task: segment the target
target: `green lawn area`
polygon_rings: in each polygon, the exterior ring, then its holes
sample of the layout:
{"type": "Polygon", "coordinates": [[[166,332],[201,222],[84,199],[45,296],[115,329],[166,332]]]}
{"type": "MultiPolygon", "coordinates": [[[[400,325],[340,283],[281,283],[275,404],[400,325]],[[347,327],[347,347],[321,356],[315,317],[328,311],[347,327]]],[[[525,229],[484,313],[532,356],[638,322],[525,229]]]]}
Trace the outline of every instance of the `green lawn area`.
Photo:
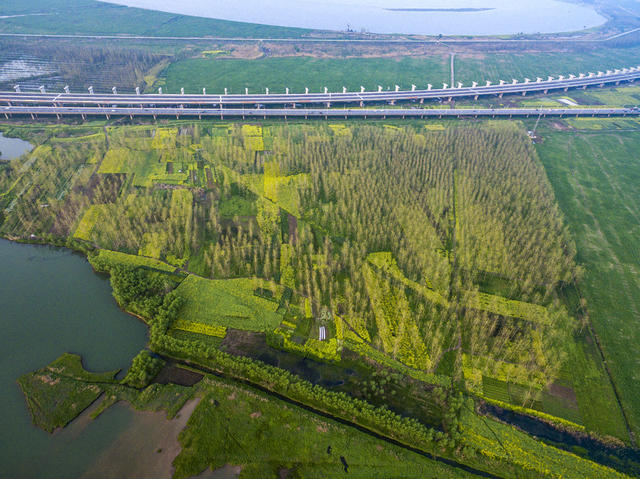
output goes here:
{"type": "MultiPolygon", "coordinates": [[[[637,159],[640,148],[640,131],[556,132],[544,131],[544,142],[537,147],[562,209],[572,230],[578,246],[578,260],[585,266],[586,274],[580,285],[594,329],[600,341],[629,422],[636,435],[640,433],[640,326],[638,320],[640,316],[640,164],[637,159]]],[[[598,408],[590,407],[594,419],[600,414],[599,423],[615,420],[615,399],[604,384],[602,376],[599,388],[586,388],[582,393],[576,388],[579,404],[599,404],[598,408]],[[590,398],[581,397],[590,391],[590,398]]],[[[595,379],[594,375],[574,374],[578,383],[595,379]]],[[[585,355],[587,361],[593,364],[595,355],[585,355]]],[[[609,429],[620,430],[620,426],[609,425],[609,429]]]]}
{"type": "Polygon", "coordinates": [[[197,323],[224,326],[231,328],[253,331],[266,331],[273,330],[281,323],[283,318],[281,314],[275,313],[278,306],[277,300],[269,300],[254,294],[256,288],[275,289],[274,298],[279,298],[282,293],[282,287],[257,279],[244,278],[221,280],[212,280],[190,275],[181,284],[175,291],[187,301],[179,315],[180,319],[197,323]]]}

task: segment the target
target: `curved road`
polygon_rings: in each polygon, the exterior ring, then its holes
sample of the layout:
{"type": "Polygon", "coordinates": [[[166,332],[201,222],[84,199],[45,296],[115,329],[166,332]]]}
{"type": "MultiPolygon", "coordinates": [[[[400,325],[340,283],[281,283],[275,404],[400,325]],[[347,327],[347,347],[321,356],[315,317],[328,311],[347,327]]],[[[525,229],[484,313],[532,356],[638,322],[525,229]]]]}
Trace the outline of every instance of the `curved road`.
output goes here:
{"type": "Polygon", "coordinates": [[[363,105],[370,102],[389,102],[446,98],[477,97],[485,95],[524,94],[531,92],[546,92],[553,90],[617,84],[621,82],[631,82],[640,77],[640,66],[611,71],[585,74],[548,80],[539,79],[519,83],[514,80],[500,85],[491,85],[451,88],[370,92],[319,93],[297,94],[198,95],[166,94],[86,94],[64,93],[0,92],[0,103],[11,105],[81,105],[154,106],[165,106],[250,105],[290,105],[323,104],[329,106],[335,103],[351,103],[363,105]]]}

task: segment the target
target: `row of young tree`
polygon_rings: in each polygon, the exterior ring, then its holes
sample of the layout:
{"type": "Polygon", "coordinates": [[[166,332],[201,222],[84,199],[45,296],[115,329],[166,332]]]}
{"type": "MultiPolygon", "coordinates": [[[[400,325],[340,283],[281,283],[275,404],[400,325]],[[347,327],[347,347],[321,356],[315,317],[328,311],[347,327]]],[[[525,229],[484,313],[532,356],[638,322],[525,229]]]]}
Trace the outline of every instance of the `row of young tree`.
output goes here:
{"type": "MultiPolygon", "coordinates": [[[[50,142],[34,152],[35,162],[18,178],[23,190],[2,227],[2,231],[71,234],[89,203],[104,205],[91,239],[101,247],[177,260],[192,259],[185,265],[214,278],[256,276],[279,281],[283,268],[291,267],[295,292],[311,299],[314,313],[326,308],[345,319],[356,331],[366,331],[378,348],[391,344],[385,334],[401,337],[393,331],[381,332],[366,276],[367,255],[373,252],[390,251],[405,277],[451,301],[451,307],[432,304],[400,280],[376,271],[382,284],[380,291],[404,291],[403,317],[411,318],[412,324],[400,322],[405,335],[416,323],[419,337],[412,333],[412,343],[427,345],[433,368],[445,350],[462,346],[473,355],[488,356],[500,362],[521,362],[534,372],[553,372],[559,363],[545,358],[560,357],[560,330],[567,328],[561,305],[554,304],[554,292],[559,283],[571,281],[575,275],[574,249],[546,178],[527,139],[519,129],[509,126],[465,126],[434,132],[374,125],[355,125],[333,131],[326,125],[269,127],[271,152],[256,152],[239,124],[226,128],[182,127],[163,139],[162,160],[190,154],[210,163],[217,183],[211,191],[136,188],[122,175],[77,174],[85,160],[105,153],[104,141],[93,137],[85,142],[50,142]],[[478,271],[492,273],[511,283],[519,299],[553,306],[555,324],[545,325],[498,320],[485,312],[463,307],[464,292],[475,290],[478,271]],[[305,174],[294,199],[301,214],[295,221],[274,202],[259,195],[264,154],[281,176],[305,174]],[[254,204],[255,215],[222,217],[220,203],[239,199],[254,204]],[[545,354],[525,357],[536,335],[545,354]],[[36,199],[53,198],[48,208],[40,208],[36,199]],[[289,244],[286,265],[281,260],[284,242],[289,244]],[[55,198],[65,181],[67,194],[55,198]]],[[[152,130],[120,128],[109,130],[110,147],[135,144],[137,149],[152,148],[152,130]]],[[[401,350],[408,345],[397,343],[390,349],[401,350]]]]}

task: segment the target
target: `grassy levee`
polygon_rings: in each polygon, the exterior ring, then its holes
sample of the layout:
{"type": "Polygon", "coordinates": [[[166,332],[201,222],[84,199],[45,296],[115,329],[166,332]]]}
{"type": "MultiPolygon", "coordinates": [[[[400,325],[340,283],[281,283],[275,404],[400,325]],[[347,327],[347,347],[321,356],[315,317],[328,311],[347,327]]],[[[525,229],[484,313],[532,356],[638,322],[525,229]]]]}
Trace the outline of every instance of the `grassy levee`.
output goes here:
{"type": "MultiPolygon", "coordinates": [[[[640,164],[635,160],[640,143],[640,132],[548,132],[544,133],[545,141],[537,147],[559,201],[573,232],[578,246],[579,260],[585,266],[586,274],[580,285],[592,325],[598,338],[630,426],[636,436],[640,433],[640,355],[636,349],[640,338],[640,293],[640,164]]],[[[586,422],[620,438],[622,428],[614,395],[610,392],[603,394],[608,388],[601,388],[590,395],[591,412],[586,422]]],[[[586,355],[587,363],[593,364],[596,354],[586,355]]],[[[588,371],[583,371],[584,377],[592,377],[588,371]]],[[[584,349],[593,349],[588,345],[584,345],[584,349]]]]}
{"type": "Polygon", "coordinates": [[[193,36],[295,38],[310,32],[304,29],[280,27],[211,19],[114,5],[92,0],[33,0],[29,2],[21,2],[17,0],[4,0],[0,6],[0,16],[25,15],[1,19],[0,24],[0,33],[65,34],[108,35],[122,34],[127,35],[192,37],[193,36]]]}
{"type": "MultiPolygon", "coordinates": [[[[198,93],[205,86],[210,93],[223,92],[226,87],[230,93],[244,94],[247,87],[251,93],[264,92],[267,87],[273,92],[283,92],[288,87],[292,93],[303,93],[306,86],[313,92],[322,92],[325,87],[334,92],[341,91],[344,85],[350,91],[360,91],[360,86],[364,86],[369,91],[376,91],[379,85],[392,91],[397,83],[404,89],[410,89],[413,83],[424,89],[428,82],[441,89],[443,83],[450,83],[450,61],[448,55],[432,54],[419,57],[373,58],[317,58],[305,56],[295,57],[269,57],[252,60],[200,57],[183,59],[170,64],[161,75],[157,85],[167,92],[178,92],[182,86],[187,92],[198,93]]],[[[479,82],[518,79],[542,77],[564,75],[582,72],[604,70],[636,65],[640,48],[633,47],[625,49],[602,48],[596,51],[580,53],[529,53],[525,54],[495,53],[455,56],[455,79],[469,86],[474,80],[479,82]]]]}
{"type": "Polygon", "coordinates": [[[190,477],[208,469],[215,470],[227,464],[243,464],[243,477],[277,477],[278,471],[295,470],[300,477],[311,478],[338,477],[348,472],[348,477],[364,478],[377,477],[413,477],[464,478],[477,476],[461,469],[443,464],[397,446],[372,437],[356,429],[319,416],[247,387],[208,376],[201,387],[205,390],[203,399],[193,413],[179,439],[183,448],[174,461],[176,479],[190,477]],[[341,457],[345,458],[346,470],[342,462],[341,457]]]}
{"type": "Polygon", "coordinates": [[[176,268],[161,261],[151,258],[136,255],[132,255],[115,251],[101,249],[95,257],[89,259],[96,270],[103,271],[108,271],[110,267],[118,265],[132,267],[143,267],[169,273],[173,273],[176,268]]]}

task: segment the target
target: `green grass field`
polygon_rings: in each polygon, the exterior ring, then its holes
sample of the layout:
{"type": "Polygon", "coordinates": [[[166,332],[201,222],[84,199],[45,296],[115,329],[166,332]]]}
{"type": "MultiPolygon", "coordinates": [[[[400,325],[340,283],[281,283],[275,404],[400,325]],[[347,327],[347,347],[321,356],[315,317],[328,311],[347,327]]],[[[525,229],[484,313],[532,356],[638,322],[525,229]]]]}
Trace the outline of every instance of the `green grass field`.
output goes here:
{"type": "Polygon", "coordinates": [[[44,15],[7,18],[0,20],[0,32],[5,33],[89,34],[119,34],[157,36],[209,36],[232,37],[265,37],[269,38],[298,37],[309,31],[302,29],[268,26],[188,16],[114,5],[92,0],[34,0],[27,2],[21,2],[17,0],[4,0],[0,6],[0,16],[25,15],[37,13],[44,15]]]}
{"type": "Polygon", "coordinates": [[[175,271],[175,267],[174,267],[156,259],[107,250],[101,249],[97,256],[91,259],[93,265],[103,265],[107,266],[120,265],[135,267],[143,267],[171,273],[175,271]]]}
{"type": "Polygon", "coordinates": [[[374,438],[350,427],[339,424],[332,420],[315,416],[304,410],[240,386],[228,384],[217,379],[208,378],[205,394],[179,438],[183,448],[174,462],[176,479],[187,478],[209,469],[217,470],[226,464],[243,465],[242,477],[278,477],[278,471],[290,471],[295,469],[296,477],[315,478],[340,477],[360,478],[383,477],[412,477],[463,478],[476,476],[459,469],[440,463],[374,438]]]}
{"type": "MultiPolygon", "coordinates": [[[[637,320],[640,313],[640,164],[637,160],[640,146],[640,132],[603,131],[599,132],[547,132],[543,134],[545,141],[537,147],[563,211],[572,229],[578,246],[579,260],[585,267],[586,274],[581,286],[591,321],[602,346],[625,411],[635,433],[640,433],[640,358],[636,345],[640,342],[640,325],[637,320]]],[[[592,395],[592,416],[596,416],[598,409],[603,418],[614,418],[615,398],[596,389],[592,395]],[[608,408],[602,401],[607,397],[608,408]]]]}
{"type": "MultiPolygon", "coordinates": [[[[410,89],[413,83],[424,89],[429,82],[436,88],[441,88],[443,83],[451,83],[450,60],[448,55],[437,54],[419,57],[379,58],[323,58],[301,57],[270,57],[253,60],[214,58],[189,58],[172,63],[160,76],[159,83],[166,92],[178,92],[182,86],[187,92],[198,93],[206,86],[208,92],[223,92],[226,87],[230,93],[244,93],[247,87],[251,93],[264,93],[266,87],[273,93],[282,92],[288,87],[292,93],[303,93],[308,86],[311,92],[322,92],[325,87],[334,92],[342,91],[344,85],[350,91],[359,91],[362,84],[368,91],[377,90],[378,85],[393,91],[397,83],[404,89],[410,89]]],[[[455,80],[470,86],[472,81],[493,81],[530,78],[564,75],[583,72],[603,70],[636,65],[640,49],[635,47],[626,49],[613,49],[607,48],[587,53],[553,53],[460,55],[455,57],[455,80]]]]}
{"type": "MultiPolygon", "coordinates": [[[[268,286],[263,281],[246,278],[223,280],[209,280],[190,274],[177,289],[177,294],[186,299],[186,303],[179,315],[179,319],[187,321],[215,326],[221,326],[252,331],[267,331],[275,329],[282,322],[282,315],[275,312],[278,307],[278,302],[265,299],[253,294],[257,288],[268,286]]],[[[281,286],[278,290],[278,297],[281,293],[281,286]]]]}
{"type": "Polygon", "coordinates": [[[438,56],[425,58],[415,58],[407,57],[399,59],[371,58],[333,59],[302,57],[267,58],[255,60],[190,58],[171,64],[163,74],[161,79],[165,84],[163,90],[170,92],[179,91],[182,86],[188,92],[201,92],[204,86],[208,92],[222,92],[226,86],[230,93],[244,93],[247,87],[251,93],[264,92],[267,87],[272,93],[283,92],[288,87],[292,93],[304,93],[306,86],[313,92],[322,92],[325,86],[331,91],[341,91],[344,85],[351,91],[360,91],[360,85],[365,86],[369,90],[376,90],[379,84],[386,89],[394,89],[396,83],[401,83],[403,87],[410,87],[412,83],[424,85],[428,82],[445,81],[449,71],[446,57],[438,56]]]}

